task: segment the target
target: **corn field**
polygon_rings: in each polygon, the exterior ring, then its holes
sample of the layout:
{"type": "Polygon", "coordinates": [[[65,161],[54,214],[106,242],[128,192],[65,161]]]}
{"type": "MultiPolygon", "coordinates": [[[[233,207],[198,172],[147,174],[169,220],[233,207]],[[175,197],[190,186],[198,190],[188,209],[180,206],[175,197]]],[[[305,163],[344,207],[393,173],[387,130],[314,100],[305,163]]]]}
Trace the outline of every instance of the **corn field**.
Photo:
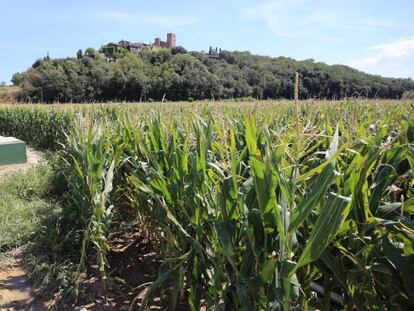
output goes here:
{"type": "Polygon", "coordinates": [[[80,250],[79,275],[86,271],[89,257],[93,252],[103,284],[111,278],[107,257],[112,248],[108,240],[114,217],[119,219],[120,209],[132,210],[139,230],[145,231],[158,243],[163,259],[157,280],[148,286],[140,308],[145,310],[152,295],[161,292],[167,297],[170,311],[183,301],[190,310],[247,310],[413,310],[414,301],[414,104],[401,102],[299,102],[297,105],[287,102],[162,104],[144,105],[108,105],[45,107],[0,107],[0,134],[14,135],[37,147],[58,150],[71,204],[71,210],[83,227],[83,238],[80,250]]]}

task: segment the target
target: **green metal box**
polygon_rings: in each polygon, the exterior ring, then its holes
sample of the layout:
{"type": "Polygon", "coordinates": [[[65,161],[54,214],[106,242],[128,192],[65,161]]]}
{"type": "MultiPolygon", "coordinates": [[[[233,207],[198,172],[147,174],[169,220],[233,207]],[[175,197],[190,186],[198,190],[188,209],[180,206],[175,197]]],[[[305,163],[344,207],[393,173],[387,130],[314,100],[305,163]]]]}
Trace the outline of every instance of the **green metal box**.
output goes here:
{"type": "Polygon", "coordinates": [[[12,137],[0,137],[0,165],[22,164],[27,162],[26,148],[26,144],[22,141],[12,137]]]}

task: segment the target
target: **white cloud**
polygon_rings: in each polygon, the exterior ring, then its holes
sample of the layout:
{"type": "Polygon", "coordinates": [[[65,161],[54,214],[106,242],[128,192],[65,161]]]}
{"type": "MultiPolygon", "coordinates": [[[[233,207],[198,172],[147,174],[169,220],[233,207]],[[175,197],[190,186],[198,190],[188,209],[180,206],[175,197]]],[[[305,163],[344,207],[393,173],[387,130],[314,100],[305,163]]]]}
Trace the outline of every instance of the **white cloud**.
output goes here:
{"type": "Polygon", "coordinates": [[[243,21],[256,26],[257,31],[261,31],[256,24],[262,24],[284,43],[299,50],[293,52],[299,55],[307,54],[307,48],[312,49],[313,57],[328,54],[324,60],[330,63],[345,63],[351,66],[369,72],[389,76],[413,77],[414,71],[414,36],[400,39],[387,43],[374,45],[373,43],[385,37],[392,38],[397,34],[406,32],[407,26],[403,20],[398,20],[392,15],[386,15],[378,8],[369,7],[359,0],[263,0],[260,2],[241,9],[240,16],[243,21]]]}
{"type": "Polygon", "coordinates": [[[386,44],[382,44],[374,46],[373,49],[376,50],[380,51],[380,55],[384,58],[393,59],[397,60],[414,53],[414,36],[410,37],[396,40],[396,41],[386,44]]]}
{"type": "Polygon", "coordinates": [[[386,63],[395,62],[393,63],[409,58],[414,57],[414,36],[406,38],[402,38],[389,43],[381,44],[373,46],[369,49],[375,51],[375,55],[374,55],[351,61],[350,64],[359,67],[368,67],[373,65],[377,65],[386,62],[386,63]]]}
{"type": "Polygon", "coordinates": [[[102,11],[92,12],[88,15],[93,18],[98,20],[121,24],[132,25],[143,24],[160,26],[166,28],[170,28],[188,26],[193,24],[197,21],[194,18],[190,18],[181,16],[174,16],[160,15],[156,16],[139,13],[134,13],[119,11],[114,11],[102,11]]]}
{"type": "Polygon", "coordinates": [[[290,1],[272,1],[242,9],[242,17],[247,20],[257,20],[265,22],[269,29],[278,36],[285,37],[290,37],[295,36],[301,33],[304,22],[301,18],[302,12],[309,1],[307,0],[294,0],[290,1]]]}
{"type": "Polygon", "coordinates": [[[413,77],[414,69],[414,36],[401,38],[391,42],[372,46],[369,50],[371,55],[357,59],[351,60],[348,64],[359,69],[388,76],[396,76],[397,71],[399,76],[404,77],[413,77]]]}
{"type": "Polygon", "coordinates": [[[260,4],[241,9],[241,16],[244,20],[259,21],[264,22],[271,31],[276,35],[280,37],[321,37],[321,34],[328,32],[335,33],[336,37],[343,35],[355,36],[357,30],[359,34],[372,32],[387,29],[397,29],[399,24],[391,20],[386,21],[379,19],[374,16],[366,16],[363,12],[358,10],[359,2],[351,0],[346,1],[336,0],[324,1],[323,3],[313,0],[291,0],[287,1],[277,0],[269,0],[260,4]]]}

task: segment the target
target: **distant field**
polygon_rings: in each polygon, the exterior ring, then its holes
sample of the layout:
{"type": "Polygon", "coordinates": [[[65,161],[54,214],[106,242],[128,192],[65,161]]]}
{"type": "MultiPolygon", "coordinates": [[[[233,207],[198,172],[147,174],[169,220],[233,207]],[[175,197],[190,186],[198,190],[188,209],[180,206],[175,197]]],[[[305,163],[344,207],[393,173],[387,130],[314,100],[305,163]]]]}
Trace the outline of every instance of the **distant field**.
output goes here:
{"type": "Polygon", "coordinates": [[[13,135],[40,149],[53,151],[54,184],[59,185],[57,195],[63,209],[53,235],[53,247],[49,251],[56,264],[70,264],[76,267],[77,283],[65,282],[66,289],[82,287],[84,279],[95,276],[102,289],[95,302],[108,300],[116,309],[127,302],[138,311],[138,304],[154,303],[153,297],[163,306],[179,307],[183,310],[224,310],[269,310],[360,309],[361,304],[377,309],[414,309],[414,101],[368,100],[310,101],[196,102],[72,105],[4,105],[0,107],[0,135],[13,135]],[[147,250],[150,257],[141,256],[147,250]]]}
{"type": "MultiPolygon", "coordinates": [[[[230,110],[243,112],[253,109],[260,111],[289,106],[293,105],[294,101],[285,99],[277,100],[224,100],[216,101],[204,100],[198,101],[148,102],[116,102],[94,103],[58,103],[54,104],[26,103],[22,103],[11,101],[0,102],[3,107],[8,106],[12,106],[16,108],[27,108],[34,107],[38,108],[55,109],[70,111],[92,111],[103,108],[114,108],[121,113],[128,111],[148,111],[152,110],[157,111],[173,111],[183,109],[186,111],[199,111],[207,109],[217,111],[225,111],[230,110]]],[[[332,100],[323,100],[309,99],[307,100],[298,100],[299,106],[303,107],[316,106],[320,107],[326,105],[335,107],[342,106],[346,108],[352,105],[362,106],[367,105],[371,107],[380,106],[384,105],[388,107],[398,105],[406,106],[414,103],[414,99],[402,99],[398,100],[386,99],[354,99],[332,100]]],[[[19,90],[14,87],[14,91],[19,90]]]]}

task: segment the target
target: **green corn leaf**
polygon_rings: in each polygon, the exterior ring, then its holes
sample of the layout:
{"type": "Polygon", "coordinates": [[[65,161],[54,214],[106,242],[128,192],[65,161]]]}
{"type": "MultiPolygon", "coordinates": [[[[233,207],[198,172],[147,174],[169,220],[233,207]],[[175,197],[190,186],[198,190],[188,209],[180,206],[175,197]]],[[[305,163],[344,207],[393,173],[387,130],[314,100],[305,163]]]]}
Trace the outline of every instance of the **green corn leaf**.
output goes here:
{"type": "Polygon", "coordinates": [[[379,168],[374,180],[374,184],[375,186],[370,197],[369,201],[369,205],[371,212],[375,215],[378,209],[381,198],[385,189],[389,186],[391,178],[393,177],[391,173],[395,170],[390,166],[388,165],[384,165],[379,168]]]}
{"type": "Polygon", "coordinates": [[[250,311],[255,310],[255,306],[254,302],[253,302],[247,287],[244,285],[236,285],[236,288],[237,296],[241,306],[241,309],[244,311],[250,311]]]}
{"type": "Polygon", "coordinates": [[[329,149],[327,150],[326,155],[328,164],[325,165],[317,179],[311,191],[306,194],[299,204],[292,216],[291,222],[289,226],[289,233],[292,233],[296,231],[304,220],[306,219],[311,212],[322,200],[326,192],[333,181],[335,177],[334,168],[335,170],[335,153],[337,152],[339,139],[338,127],[337,127],[331,144],[329,149]]]}
{"type": "Polygon", "coordinates": [[[340,266],[335,257],[331,254],[329,249],[327,247],[322,253],[320,257],[322,261],[330,270],[345,290],[347,290],[348,286],[347,285],[346,277],[343,270],[340,266]]]}
{"type": "Polygon", "coordinates": [[[412,171],[414,172],[414,147],[412,145],[408,144],[407,145],[407,159],[408,161],[412,171]]]}
{"type": "Polygon", "coordinates": [[[236,220],[227,219],[219,222],[215,224],[215,226],[221,246],[222,246],[226,256],[229,258],[233,258],[235,255],[235,249],[234,247],[236,231],[236,220]]]}
{"type": "Polygon", "coordinates": [[[395,247],[389,240],[385,235],[381,240],[382,245],[385,253],[388,259],[392,262],[394,266],[400,274],[402,278],[406,291],[410,298],[410,299],[414,299],[414,269],[404,257],[402,257],[400,253],[395,247]]]}
{"type": "Polygon", "coordinates": [[[275,275],[275,272],[277,264],[277,259],[273,258],[269,258],[265,263],[262,268],[261,273],[261,278],[264,282],[268,283],[272,280],[274,275],[275,275]]]}
{"type": "Polygon", "coordinates": [[[301,255],[297,265],[291,272],[291,276],[298,268],[318,259],[327,246],[333,239],[340,228],[343,222],[346,218],[349,212],[352,201],[350,198],[331,193],[328,197],[314,225],[314,227],[307,241],[304,249],[301,255]]]}

